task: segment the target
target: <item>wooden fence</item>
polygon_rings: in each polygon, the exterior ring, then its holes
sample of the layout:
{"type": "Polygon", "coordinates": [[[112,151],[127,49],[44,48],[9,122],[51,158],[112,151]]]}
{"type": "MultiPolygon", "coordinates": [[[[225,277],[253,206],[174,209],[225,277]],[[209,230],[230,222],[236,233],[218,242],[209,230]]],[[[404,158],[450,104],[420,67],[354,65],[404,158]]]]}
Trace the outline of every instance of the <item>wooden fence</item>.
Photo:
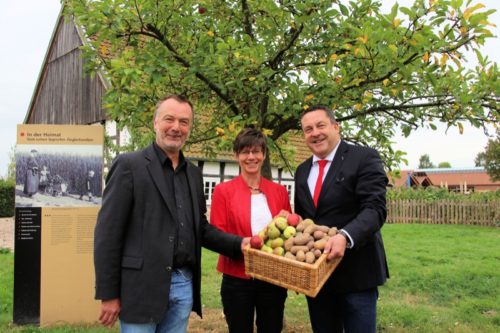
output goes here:
{"type": "Polygon", "coordinates": [[[429,202],[420,200],[387,200],[387,206],[388,212],[387,223],[403,223],[446,224],[460,224],[490,226],[500,226],[500,201],[481,202],[465,201],[440,200],[429,202]]]}

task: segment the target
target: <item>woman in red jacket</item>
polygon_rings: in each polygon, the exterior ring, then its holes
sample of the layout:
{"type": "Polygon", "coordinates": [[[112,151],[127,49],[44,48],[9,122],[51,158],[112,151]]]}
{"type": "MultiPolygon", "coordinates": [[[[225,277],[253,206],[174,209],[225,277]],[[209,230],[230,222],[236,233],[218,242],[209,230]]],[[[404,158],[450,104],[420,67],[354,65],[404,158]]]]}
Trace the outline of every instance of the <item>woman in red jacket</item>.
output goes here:
{"type": "MultiPolygon", "coordinates": [[[[267,225],[282,210],[291,211],[288,194],[285,187],[266,179],[261,176],[261,170],[267,151],[266,138],[261,132],[255,129],[248,128],[241,131],[233,142],[233,150],[240,167],[240,175],[232,180],[220,184],[215,187],[212,199],[210,218],[210,223],[226,232],[246,237],[255,235],[267,225]]],[[[251,278],[245,274],[243,258],[237,260],[220,255],[216,270],[223,273],[221,288],[221,295],[224,312],[230,333],[253,333],[254,316],[256,312],[256,320],[257,332],[273,333],[282,332],[284,307],[287,294],[286,289],[258,280],[251,278]]]]}

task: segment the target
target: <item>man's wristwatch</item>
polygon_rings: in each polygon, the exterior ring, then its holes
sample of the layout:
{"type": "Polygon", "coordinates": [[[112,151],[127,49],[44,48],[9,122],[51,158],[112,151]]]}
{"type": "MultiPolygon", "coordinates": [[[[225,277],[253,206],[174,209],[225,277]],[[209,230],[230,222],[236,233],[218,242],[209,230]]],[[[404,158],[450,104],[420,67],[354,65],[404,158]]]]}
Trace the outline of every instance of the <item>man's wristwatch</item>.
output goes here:
{"type": "Polygon", "coordinates": [[[347,233],[342,229],[341,228],[338,232],[338,234],[342,235],[346,240],[347,241],[347,245],[346,247],[350,249],[352,246],[350,239],[347,233]]]}

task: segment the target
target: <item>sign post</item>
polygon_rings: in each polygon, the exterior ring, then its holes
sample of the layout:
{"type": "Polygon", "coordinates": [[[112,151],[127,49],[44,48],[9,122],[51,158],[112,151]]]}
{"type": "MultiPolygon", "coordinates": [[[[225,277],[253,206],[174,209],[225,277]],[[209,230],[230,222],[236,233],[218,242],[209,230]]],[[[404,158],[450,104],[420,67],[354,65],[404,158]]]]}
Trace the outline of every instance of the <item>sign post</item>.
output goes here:
{"type": "Polygon", "coordinates": [[[99,303],[94,300],[93,232],[102,197],[103,177],[103,153],[104,131],[102,126],[71,125],[18,125],[16,153],[16,191],[14,273],[14,302],[13,321],[17,324],[38,324],[42,326],[65,323],[95,322],[98,315],[99,303]]]}

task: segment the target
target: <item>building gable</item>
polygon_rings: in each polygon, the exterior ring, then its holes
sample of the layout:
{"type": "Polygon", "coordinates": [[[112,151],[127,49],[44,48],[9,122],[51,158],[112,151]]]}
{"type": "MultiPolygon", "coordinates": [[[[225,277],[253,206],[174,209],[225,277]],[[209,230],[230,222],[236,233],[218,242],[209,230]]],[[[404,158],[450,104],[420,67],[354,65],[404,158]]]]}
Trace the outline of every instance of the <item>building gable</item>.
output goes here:
{"type": "Polygon", "coordinates": [[[31,124],[90,124],[103,122],[106,117],[101,105],[101,101],[106,89],[103,80],[99,75],[92,77],[84,73],[84,62],[79,47],[84,44],[82,37],[73,21],[66,18],[60,14],[45,57],[42,67],[24,123],[31,124]]]}

